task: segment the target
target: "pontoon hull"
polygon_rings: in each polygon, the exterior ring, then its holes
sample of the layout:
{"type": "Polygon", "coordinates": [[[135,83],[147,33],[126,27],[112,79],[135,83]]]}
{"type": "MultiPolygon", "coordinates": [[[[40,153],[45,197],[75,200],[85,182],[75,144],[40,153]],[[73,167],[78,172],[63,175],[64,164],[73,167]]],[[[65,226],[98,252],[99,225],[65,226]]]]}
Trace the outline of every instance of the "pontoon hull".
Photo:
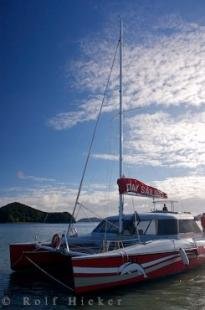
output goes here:
{"type": "Polygon", "coordinates": [[[51,272],[56,274],[65,273],[65,269],[67,275],[72,275],[72,270],[71,257],[68,255],[64,255],[57,251],[51,251],[41,248],[37,247],[36,244],[11,244],[10,247],[10,261],[12,270],[20,272],[24,271],[25,272],[33,272],[40,271],[40,268],[48,272],[51,272]]]}
{"type": "Polygon", "coordinates": [[[73,290],[76,294],[81,294],[142,282],[172,275],[189,270],[201,265],[205,265],[205,239],[196,242],[184,240],[171,240],[153,241],[146,244],[139,244],[104,253],[72,257],[73,256],[65,255],[58,251],[39,250],[34,244],[14,245],[10,245],[11,266],[14,271],[27,271],[48,273],[51,277],[58,279],[65,284],[71,286],[73,290]]]}
{"type": "Polygon", "coordinates": [[[84,257],[72,258],[75,293],[79,294],[102,290],[118,286],[122,286],[169,276],[189,270],[201,265],[205,264],[205,242],[204,245],[196,248],[187,249],[180,253],[180,248],[179,250],[160,253],[135,254],[129,255],[125,252],[121,251],[120,255],[113,256],[84,257]],[[188,261],[188,265],[184,256],[185,255],[188,261]]]}

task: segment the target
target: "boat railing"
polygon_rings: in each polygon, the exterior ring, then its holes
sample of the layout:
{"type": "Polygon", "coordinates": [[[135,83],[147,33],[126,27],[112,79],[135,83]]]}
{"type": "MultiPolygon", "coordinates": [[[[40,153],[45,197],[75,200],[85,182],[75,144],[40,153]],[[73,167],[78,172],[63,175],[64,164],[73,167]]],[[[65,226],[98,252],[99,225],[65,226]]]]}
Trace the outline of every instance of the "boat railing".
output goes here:
{"type": "Polygon", "coordinates": [[[117,249],[124,248],[124,240],[103,240],[102,247],[101,253],[102,252],[107,252],[111,250],[115,250],[117,249]]]}
{"type": "Polygon", "coordinates": [[[139,243],[139,239],[133,238],[135,239],[127,239],[109,240],[103,240],[102,247],[100,251],[103,252],[107,252],[111,250],[123,249],[124,247],[134,245],[146,244],[148,242],[146,241],[142,242],[141,240],[139,243]]]}

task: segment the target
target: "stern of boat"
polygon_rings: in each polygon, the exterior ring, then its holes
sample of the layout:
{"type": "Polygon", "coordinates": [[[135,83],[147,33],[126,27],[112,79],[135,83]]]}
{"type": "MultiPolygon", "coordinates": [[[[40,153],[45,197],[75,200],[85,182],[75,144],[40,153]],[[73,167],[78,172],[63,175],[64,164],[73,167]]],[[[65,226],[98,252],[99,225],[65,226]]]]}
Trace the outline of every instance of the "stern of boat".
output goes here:
{"type": "Polygon", "coordinates": [[[34,243],[27,243],[25,244],[10,244],[9,248],[10,252],[10,265],[12,270],[15,271],[22,271],[28,269],[30,265],[29,261],[26,259],[24,253],[29,251],[30,252],[35,251],[36,247],[36,244],[34,243]]]}

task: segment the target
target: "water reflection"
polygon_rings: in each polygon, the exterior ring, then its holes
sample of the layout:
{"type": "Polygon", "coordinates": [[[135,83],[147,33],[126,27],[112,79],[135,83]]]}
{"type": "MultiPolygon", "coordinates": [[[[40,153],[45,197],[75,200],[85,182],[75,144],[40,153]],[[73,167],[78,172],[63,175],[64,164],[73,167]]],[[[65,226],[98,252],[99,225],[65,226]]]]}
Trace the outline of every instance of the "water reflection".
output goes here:
{"type": "Polygon", "coordinates": [[[111,290],[90,295],[75,297],[73,294],[54,282],[49,280],[43,275],[32,275],[32,277],[26,274],[10,273],[9,281],[4,293],[10,297],[12,301],[12,306],[16,309],[24,304],[28,306],[29,302],[33,307],[35,302],[39,303],[38,309],[52,309],[55,305],[53,304],[54,300],[59,309],[73,308],[75,306],[90,308],[89,302],[93,303],[92,309],[99,309],[99,306],[107,308],[110,301],[112,300],[114,308],[118,306],[119,299],[121,307],[128,309],[159,309],[205,309],[205,298],[203,293],[205,289],[205,268],[199,268],[199,269],[182,274],[159,280],[136,285],[132,285],[111,290]]]}

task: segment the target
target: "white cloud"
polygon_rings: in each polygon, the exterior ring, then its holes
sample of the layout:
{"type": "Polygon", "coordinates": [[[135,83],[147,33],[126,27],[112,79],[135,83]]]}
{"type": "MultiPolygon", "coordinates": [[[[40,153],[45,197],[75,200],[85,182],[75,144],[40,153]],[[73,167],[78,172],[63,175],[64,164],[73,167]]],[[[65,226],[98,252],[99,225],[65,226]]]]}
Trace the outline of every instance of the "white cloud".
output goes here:
{"type": "MultiPolygon", "coordinates": [[[[0,206],[16,201],[20,202],[41,210],[50,212],[61,211],[67,211],[72,213],[77,191],[77,188],[72,188],[65,185],[40,186],[27,189],[17,188],[5,190],[5,192],[1,191],[0,200],[0,206]]],[[[185,177],[180,177],[168,178],[164,180],[151,182],[150,185],[152,185],[167,193],[169,198],[179,200],[178,210],[184,211],[188,210],[197,213],[204,211],[205,195],[205,177],[201,176],[189,176],[185,177]]],[[[80,198],[80,202],[87,208],[81,208],[81,210],[78,214],[78,218],[84,217],[97,216],[102,217],[119,213],[118,212],[118,191],[116,186],[107,191],[104,186],[98,183],[97,187],[90,184],[89,188],[84,187],[80,198]]],[[[125,213],[132,213],[134,209],[140,212],[149,210],[153,207],[151,200],[137,197],[131,197],[127,196],[125,200],[125,213]]]]}
{"type": "Polygon", "coordinates": [[[96,96],[91,98],[87,101],[87,102],[80,105],[80,110],[71,112],[60,113],[55,116],[48,121],[48,125],[56,129],[56,130],[60,130],[73,127],[79,123],[86,122],[86,121],[95,120],[99,111],[100,105],[100,101],[101,99],[96,96]]]}
{"type": "Polygon", "coordinates": [[[25,180],[29,180],[37,182],[52,182],[56,181],[55,179],[43,177],[35,177],[37,176],[26,175],[23,171],[19,170],[20,171],[17,171],[16,175],[18,179],[25,180]]]}
{"type": "Polygon", "coordinates": [[[29,205],[35,208],[38,208],[44,211],[63,211],[66,207],[70,208],[75,194],[75,191],[72,189],[62,185],[56,186],[47,186],[39,185],[39,186],[27,188],[16,187],[13,189],[6,189],[3,192],[3,189],[0,197],[1,205],[16,201],[29,205]]]}
{"type": "Polygon", "coordinates": [[[136,163],[141,164],[145,164],[173,167],[182,166],[190,168],[195,168],[202,165],[205,166],[205,139],[204,135],[205,129],[205,112],[199,113],[192,113],[183,115],[175,116],[162,112],[151,114],[141,114],[130,118],[128,123],[129,129],[129,134],[128,141],[126,144],[127,152],[131,154],[132,157],[137,159],[135,154],[139,154],[138,159],[136,163]]]}
{"type": "MultiPolygon", "coordinates": [[[[150,23],[152,26],[146,29],[146,23],[140,23],[133,9],[130,18],[125,26],[125,44],[123,62],[123,94],[125,111],[133,110],[132,114],[128,113],[126,128],[125,151],[124,160],[127,164],[140,166],[149,165],[157,167],[180,168],[187,168],[186,176],[171,178],[158,182],[152,182],[157,186],[176,199],[182,199],[191,210],[193,204],[193,196],[196,202],[197,210],[202,210],[205,200],[203,193],[205,181],[202,176],[205,165],[205,114],[204,110],[205,102],[205,27],[194,23],[188,23],[176,15],[162,17],[158,20],[150,23]],[[137,116],[135,109],[139,108],[137,116]]],[[[82,42],[82,57],[76,61],[68,64],[67,69],[68,81],[72,83],[74,90],[83,101],[79,101],[77,110],[58,114],[49,121],[50,126],[59,130],[69,128],[83,122],[87,122],[95,119],[99,108],[112,59],[115,41],[111,34],[112,28],[107,37],[87,39],[82,42]]],[[[118,109],[118,77],[119,69],[117,63],[114,69],[104,112],[110,112],[118,109]]],[[[89,191],[84,192],[86,203],[95,203],[101,205],[109,204],[104,197],[104,192],[99,190],[90,195],[89,191]]],[[[119,157],[115,154],[103,153],[94,153],[93,158],[116,161],[119,157]]],[[[146,205],[145,201],[139,200],[139,205],[146,205]]],[[[113,200],[112,204],[116,206],[117,202],[113,200]]]]}
{"type": "Polygon", "coordinates": [[[188,211],[194,214],[198,214],[204,212],[205,196],[205,190],[204,192],[205,184],[205,176],[200,176],[191,175],[183,178],[183,176],[179,177],[168,178],[164,180],[160,181],[154,181],[155,186],[156,186],[162,190],[165,190],[168,194],[168,198],[176,200],[179,202],[176,204],[176,210],[183,211],[188,211]]]}
{"type": "MultiPolygon", "coordinates": [[[[138,36],[133,34],[132,40],[125,38],[124,61],[124,73],[123,77],[124,91],[124,106],[125,110],[138,107],[150,106],[154,103],[165,107],[172,106],[197,107],[205,104],[205,90],[204,86],[205,80],[204,74],[205,68],[205,27],[194,24],[189,24],[184,22],[180,19],[166,18],[169,22],[166,27],[163,20],[157,23],[155,27],[157,29],[164,30],[162,28],[174,30],[172,34],[166,34],[166,30],[162,35],[155,36],[150,32],[149,37],[146,33],[144,40],[139,41],[138,36]]],[[[99,96],[103,94],[113,54],[114,48],[114,42],[109,39],[102,38],[90,41],[86,40],[86,43],[82,45],[82,51],[83,55],[81,59],[74,61],[68,67],[69,83],[72,75],[74,89],[85,98],[78,106],[78,111],[73,111],[61,113],[49,120],[49,124],[56,129],[62,129],[69,128],[79,123],[95,119],[99,108],[101,98],[99,96]]],[[[115,66],[111,83],[109,97],[111,96],[112,100],[106,107],[104,111],[108,112],[117,109],[118,97],[118,77],[119,67],[115,66]]]]}
{"type": "Polygon", "coordinates": [[[168,178],[164,180],[160,181],[155,181],[154,184],[159,187],[162,191],[165,190],[168,194],[170,198],[175,199],[183,200],[194,199],[200,199],[205,200],[205,190],[204,192],[205,184],[205,177],[203,176],[189,176],[185,177],[180,177],[168,178]]]}
{"type": "MultiPolygon", "coordinates": [[[[127,123],[128,129],[126,135],[125,147],[124,162],[130,165],[145,166],[143,165],[160,166],[165,166],[174,168],[179,167],[186,167],[192,169],[199,167],[205,166],[205,138],[204,134],[205,130],[205,112],[197,113],[188,113],[176,116],[163,112],[158,112],[152,114],[144,113],[128,118],[127,123]]],[[[97,159],[112,160],[118,160],[119,156],[112,154],[94,154],[93,157],[97,159]]]]}
{"type": "Polygon", "coordinates": [[[117,161],[119,160],[119,156],[112,154],[93,154],[92,157],[96,159],[101,159],[106,160],[117,161]]]}
{"type": "MultiPolygon", "coordinates": [[[[17,201],[38,209],[45,211],[52,212],[59,211],[67,211],[71,213],[73,209],[77,192],[77,188],[73,188],[66,185],[53,185],[51,186],[39,186],[25,189],[16,187],[1,192],[0,199],[0,206],[2,206],[12,202],[17,201]]],[[[109,191],[105,191],[105,185],[95,184],[93,186],[89,186],[89,188],[85,186],[81,193],[80,202],[87,208],[79,214],[87,213],[87,216],[93,216],[93,212],[100,216],[104,216],[110,212],[113,213],[117,212],[118,204],[117,190],[110,189],[109,191]],[[113,206],[117,207],[113,211],[113,206]]]]}

